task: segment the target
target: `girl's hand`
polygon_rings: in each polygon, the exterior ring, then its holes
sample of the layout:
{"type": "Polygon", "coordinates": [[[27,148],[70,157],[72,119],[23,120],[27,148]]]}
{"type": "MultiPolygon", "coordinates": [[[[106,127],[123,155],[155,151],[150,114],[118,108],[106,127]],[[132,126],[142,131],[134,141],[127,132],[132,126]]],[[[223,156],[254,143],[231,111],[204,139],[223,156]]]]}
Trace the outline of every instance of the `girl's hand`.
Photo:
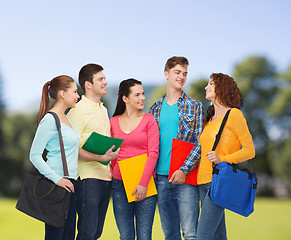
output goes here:
{"type": "Polygon", "coordinates": [[[56,185],[57,185],[65,189],[69,192],[74,192],[74,187],[73,183],[69,180],[65,178],[61,178],[57,183],[56,185]]]}
{"type": "Polygon", "coordinates": [[[137,185],[134,190],[132,194],[132,195],[136,194],[136,201],[141,201],[141,200],[145,199],[147,190],[147,188],[141,185],[137,185]]]}
{"type": "Polygon", "coordinates": [[[213,163],[217,164],[221,162],[220,158],[218,156],[215,151],[210,151],[212,152],[208,152],[206,155],[209,161],[213,162],[213,163]]]}

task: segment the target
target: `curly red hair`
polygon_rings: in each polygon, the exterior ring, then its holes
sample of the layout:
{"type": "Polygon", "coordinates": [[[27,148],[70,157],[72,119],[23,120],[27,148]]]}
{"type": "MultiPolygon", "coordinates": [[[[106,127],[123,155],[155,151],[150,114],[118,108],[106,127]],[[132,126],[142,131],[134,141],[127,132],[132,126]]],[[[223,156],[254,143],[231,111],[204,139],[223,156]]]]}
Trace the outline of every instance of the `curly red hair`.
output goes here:
{"type": "MultiPolygon", "coordinates": [[[[216,97],[219,103],[225,107],[236,108],[240,109],[243,105],[243,100],[239,89],[236,82],[235,82],[233,78],[225,74],[221,73],[213,73],[210,75],[210,79],[214,82],[215,90],[216,97]]],[[[208,108],[207,113],[206,121],[210,120],[214,114],[214,107],[213,105],[208,108]]]]}

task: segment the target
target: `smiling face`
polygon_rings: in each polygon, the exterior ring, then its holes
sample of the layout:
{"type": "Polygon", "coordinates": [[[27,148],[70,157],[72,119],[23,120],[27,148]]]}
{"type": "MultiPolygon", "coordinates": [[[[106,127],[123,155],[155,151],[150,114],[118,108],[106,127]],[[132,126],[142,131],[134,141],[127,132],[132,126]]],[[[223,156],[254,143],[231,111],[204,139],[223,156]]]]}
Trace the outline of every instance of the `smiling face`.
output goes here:
{"type": "Polygon", "coordinates": [[[77,92],[77,86],[75,82],[72,82],[69,88],[68,88],[64,91],[63,89],[62,92],[63,99],[68,108],[72,108],[76,106],[76,104],[79,98],[79,96],[77,92]]]}
{"type": "Polygon", "coordinates": [[[172,68],[167,71],[164,72],[164,74],[167,80],[167,83],[168,87],[173,88],[177,90],[181,90],[184,85],[185,84],[188,72],[187,71],[187,66],[183,66],[179,64],[177,64],[172,68]]]}
{"type": "Polygon", "coordinates": [[[131,109],[142,110],[144,107],[145,102],[145,98],[144,91],[142,85],[137,84],[131,87],[130,88],[130,94],[127,96],[129,97],[123,96],[123,101],[124,101],[127,108],[130,107],[131,109]]]}
{"type": "Polygon", "coordinates": [[[213,78],[211,78],[208,83],[206,87],[205,86],[206,94],[205,98],[207,98],[205,99],[212,101],[213,103],[216,97],[215,90],[215,88],[214,81],[211,79],[213,78]]]}
{"type": "Polygon", "coordinates": [[[92,83],[88,81],[85,83],[89,84],[89,87],[96,97],[97,96],[101,97],[107,94],[107,90],[106,88],[108,81],[107,83],[106,78],[103,72],[101,71],[99,71],[99,72],[93,75],[92,83]]]}

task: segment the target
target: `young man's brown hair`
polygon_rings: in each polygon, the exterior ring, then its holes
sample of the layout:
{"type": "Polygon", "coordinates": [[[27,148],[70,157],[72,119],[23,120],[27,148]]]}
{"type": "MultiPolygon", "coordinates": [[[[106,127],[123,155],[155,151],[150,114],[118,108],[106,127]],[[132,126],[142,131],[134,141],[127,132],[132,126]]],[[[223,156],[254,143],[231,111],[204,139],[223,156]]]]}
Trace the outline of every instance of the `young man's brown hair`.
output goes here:
{"type": "Polygon", "coordinates": [[[101,65],[90,63],[91,64],[84,65],[81,69],[79,73],[79,83],[85,94],[85,82],[88,81],[92,83],[93,83],[93,75],[103,70],[103,67],[101,65]]]}
{"type": "Polygon", "coordinates": [[[183,57],[174,56],[170,58],[169,58],[166,63],[165,66],[164,72],[165,71],[169,72],[170,69],[175,67],[178,64],[184,67],[187,67],[189,64],[189,62],[187,58],[183,57]]]}

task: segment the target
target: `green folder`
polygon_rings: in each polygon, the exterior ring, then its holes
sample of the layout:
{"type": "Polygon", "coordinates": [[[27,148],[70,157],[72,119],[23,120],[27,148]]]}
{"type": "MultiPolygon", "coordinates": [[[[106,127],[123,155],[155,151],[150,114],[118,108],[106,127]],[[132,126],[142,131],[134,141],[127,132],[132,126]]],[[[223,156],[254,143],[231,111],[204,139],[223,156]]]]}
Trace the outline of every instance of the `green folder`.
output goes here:
{"type": "MultiPolygon", "coordinates": [[[[114,138],[99,134],[93,131],[82,147],[83,149],[92,153],[100,155],[104,155],[108,149],[115,145],[115,147],[112,151],[116,151],[120,146],[124,139],[122,139],[114,138]]],[[[98,162],[104,165],[107,165],[111,162],[109,161],[107,162],[98,162]]]]}

